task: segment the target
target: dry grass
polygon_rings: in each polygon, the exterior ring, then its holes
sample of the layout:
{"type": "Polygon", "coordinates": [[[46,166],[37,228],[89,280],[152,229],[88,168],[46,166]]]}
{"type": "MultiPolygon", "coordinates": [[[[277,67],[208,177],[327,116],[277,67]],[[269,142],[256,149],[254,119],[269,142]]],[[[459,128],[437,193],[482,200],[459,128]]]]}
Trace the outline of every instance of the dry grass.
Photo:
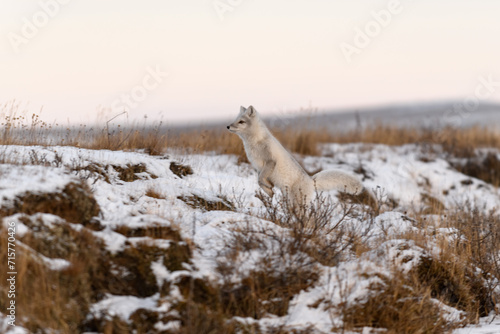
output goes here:
{"type": "Polygon", "coordinates": [[[500,187],[500,161],[496,154],[490,152],[486,155],[476,154],[472,154],[466,159],[461,159],[465,161],[460,161],[452,160],[451,162],[452,166],[462,173],[469,176],[480,179],[497,187],[500,187]]]}
{"type": "Polygon", "coordinates": [[[33,193],[27,193],[17,197],[12,204],[0,207],[0,217],[9,216],[16,213],[24,213],[30,215],[36,213],[48,213],[56,215],[70,222],[86,225],[90,223],[93,217],[99,215],[100,209],[89,188],[85,182],[75,183],[72,182],[66,185],[64,189],[60,192],[54,193],[45,193],[41,194],[33,193]]]}
{"type": "MultiPolygon", "coordinates": [[[[319,276],[318,266],[305,255],[293,251],[293,239],[275,235],[279,246],[268,248],[264,241],[267,236],[264,231],[257,232],[253,229],[236,231],[232,241],[228,243],[226,252],[222,254],[218,262],[217,271],[221,276],[222,280],[213,281],[185,276],[178,284],[184,300],[176,305],[175,309],[179,312],[181,324],[180,333],[269,333],[261,330],[259,324],[244,325],[234,320],[234,316],[258,319],[272,315],[283,316],[287,314],[291,299],[299,292],[313,286],[319,276]],[[240,255],[253,250],[263,251],[264,255],[255,264],[255,268],[247,272],[241,270],[241,264],[236,260],[240,255]]],[[[277,328],[275,333],[288,333],[288,331],[277,328]]]]}
{"type": "Polygon", "coordinates": [[[161,192],[154,188],[150,188],[146,191],[145,196],[157,199],[165,199],[165,197],[161,192]]]}
{"type": "MultiPolygon", "coordinates": [[[[347,223],[348,219],[355,219],[366,222],[367,227],[373,224],[373,219],[381,209],[380,207],[374,208],[363,204],[355,199],[350,198],[347,200],[342,197],[346,194],[340,194],[341,200],[337,202],[318,194],[317,205],[305,206],[292,206],[285,200],[279,200],[276,206],[271,198],[260,193],[258,197],[262,202],[266,210],[266,214],[262,218],[288,230],[293,241],[290,245],[292,253],[301,252],[310,256],[312,260],[326,266],[333,266],[346,259],[352,254],[360,254],[366,235],[350,229],[347,223]],[[335,211],[341,211],[340,217],[335,215],[335,211]]],[[[382,206],[383,201],[380,197],[379,202],[382,206]]]]}
{"type": "MultiPolygon", "coordinates": [[[[27,117],[27,111],[23,111],[21,104],[14,101],[0,106],[0,116],[2,120],[3,133],[0,137],[0,145],[68,145],[93,149],[128,150],[141,150],[152,155],[163,154],[166,148],[181,149],[187,153],[214,152],[221,154],[233,154],[238,156],[240,161],[247,162],[241,141],[237,136],[228,132],[222,124],[219,128],[168,129],[160,123],[151,123],[120,125],[121,118],[105,122],[103,126],[89,127],[85,125],[75,126],[65,128],[57,124],[46,124],[37,113],[27,117]]],[[[413,128],[385,125],[381,123],[349,130],[332,128],[311,128],[306,122],[300,126],[287,126],[271,127],[271,131],[282,144],[291,151],[303,155],[317,155],[321,153],[318,145],[324,143],[350,143],[354,142],[393,145],[401,145],[415,143],[429,146],[434,144],[441,145],[446,153],[456,157],[473,157],[475,149],[483,147],[500,148],[500,132],[494,128],[477,126],[466,128],[447,127],[434,129],[426,128],[413,128]]]]}
{"type": "MultiPolygon", "coordinates": [[[[106,275],[96,259],[102,258],[102,244],[97,240],[85,229],[80,232],[60,226],[55,227],[65,237],[59,240],[50,242],[41,236],[47,236],[46,232],[35,236],[32,232],[20,240],[36,251],[47,256],[54,255],[54,253],[69,260],[73,265],[67,269],[62,271],[50,270],[44,262],[29,248],[17,244],[16,267],[18,274],[16,280],[16,302],[19,319],[26,319],[24,326],[32,332],[44,332],[49,328],[59,330],[63,333],[75,333],[80,331],[80,327],[88,312],[90,304],[94,302],[97,291],[98,280],[95,274],[106,275]]],[[[5,230],[0,230],[0,256],[5,259],[7,247],[2,241],[6,240],[5,230]]],[[[4,270],[0,275],[3,282],[7,278],[4,270]]],[[[0,301],[8,301],[2,288],[2,297],[0,301]]],[[[4,302],[0,302],[2,309],[5,305],[4,302]]]]}
{"type": "MultiPolygon", "coordinates": [[[[159,248],[150,243],[129,244],[125,249],[113,255],[108,253],[101,242],[87,228],[75,229],[63,220],[47,225],[31,216],[24,216],[23,221],[31,230],[19,241],[46,257],[67,259],[73,265],[62,271],[49,270],[28,247],[18,254],[19,308],[29,321],[23,324],[32,331],[50,328],[65,333],[92,331],[107,333],[152,332],[156,322],[180,321],[180,329],[174,333],[264,333],[258,325],[244,325],[234,320],[235,316],[258,319],[272,315],[281,316],[286,315],[293,297],[315,285],[321,273],[321,265],[332,267],[374,249],[366,243],[367,236],[349,228],[349,217],[369,223],[382,209],[354,203],[329,204],[309,210],[277,207],[262,197],[266,211],[264,218],[283,229],[283,233],[246,224],[234,229],[232,237],[219,257],[217,269],[220,278],[214,281],[190,275],[184,264],[191,262],[192,250],[174,227],[159,225],[131,228],[122,225],[114,230],[124,236],[171,240],[169,249],[159,248]],[[178,312],[176,316],[138,309],[128,321],[107,315],[97,315],[88,319],[89,306],[108,294],[147,297],[157,293],[168,297],[172,288],[171,282],[159,286],[150,265],[160,260],[171,271],[186,271],[175,283],[184,299],[171,306],[178,312]],[[256,251],[262,254],[250,271],[241,270],[241,259],[256,251]],[[340,209],[343,215],[333,220],[332,209],[340,209]]],[[[466,206],[446,213],[438,206],[431,209],[442,214],[437,226],[451,228],[456,232],[451,239],[428,234],[434,225],[428,222],[424,213],[417,213],[415,218],[420,230],[397,237],[413,241],[431,254],[420,258],[417,266],[406,274],[395,268],[391,276],[379,276],[381,282],[368,287],[372,294],[364,302],[353,305],[342,304],[332,311],[341,316],[344,325],[336,330],[359,330],[365,326],[388,329],[387,333],[444,333],[459,324],[448,322],[438,307],[436,300],[465,312],[463,322],[473,322],[495,309],[495,279],[500,278],[499,258],[500,248],[500,218],[492,214],[486,214],[466,206]],[[431,253],[430,249],[439,249],[438,253],[431,253]]],[[[289,333],[285,328],[276,328],[275,333],[289,333]]],[[[1,243],[0,256],[5,256],[6,247],[1,243]]],[[[1,240],[6,240],[4,228],[0,233],[1,240]]]]}
{"type": "MultiPolygon", "coordinates": [[[[354,304],[342,303],[336,308],[332,306],[329,310],[343,319],[343,325],[336,330],[346,330],[361,331],[364,326],[387,329],[387,333],[444,333],[464,324],[477,322],[479,318],[487,315],[496,310],[495,302],[498,298],[496,290],[500,275],[498,257],[500,249],[500,216],[482,213],[467,204],[450,212],[441,212],[441,221],[430,224],[426,215],[417,213],[415,222],[420,228],[415,232],[402,235],[403,239],[413,241],[428,253],[420,257],[416,266],[405,274],[395,267],[390,276],[378,275],[378,283],[373,283],[369,288],[368,298],[362,302],[354,304]],[[463,312],[461,319],[450,322],[438,305],[438,301],[463,312]],[[433,230],[435,226],[451,228],[455,232],[451,238],[428,232],[433,230]]],[[[434,211],[440,210],[437,206],[434,211]]]]}
{"type": "Polygon", "coordinates": [[[180,178],[182,178],[186,176],[194,174],[193,173],[193,171],[191,167],[190,166],[181,164],[176,162],[172,162],[169,167],[170,170],[176,175],[180,178]]]}
{"type": "MultiPolygon", "coordinates": [[[[230,320],[235,316],[259,319],[272,315],[277,316],[285,316],[289,310],[290,302],[297,294],[314,286],[321,274],[320,263],[332,266],[342,260],[344,255],[356,252],[352,249],[357,243],[353,238],[349,240],[349,231],[343,226],[344,218],[332,223],[334,206],[326,204],[316,209],[275,207],[268,198],[261,196],[266,210],[264,218],[283,228],[282,232],[261,227],[256,227],[249,223],[241,225],[233,230],[232,236],[217,258],[217,271],[221,278],[213,282],[187,276],[178,284],[186,301],[177,304],[182,326],[180,333],[234,333],[240,331],[244,333],[262,333],[258,325],[252,325],[246,328],[240,324],[230,320]],[[248,254],[255,254],[256,250],[262,255],[255,259],[251,270],[242,270],[242,259],[249,259],[248,254]]],[[[354,212],[354,205],[346,203],[343,207],[344,217],[361,214],[354,212]]],[[[275,328],[272,333],[290,333],[284,328],[275,328]]],[[[312,329],[305,329],[296,333],[313,333],[312,329]]],[[[358,243],[363,238],[359,236],[358,243]]]]}
{"type": "Polygon", "coordinates": [[[140,149],[151,155],[161,155],[166,143],[166,133],[163,131],[160,123],[152,126],[153,127],[145,126],[141,127],[134,126],[123,129],[119,126],[113,131],[107,128],[94,136],[90,142],[81,141],[80,146],[92,149],[128,150],[133,150],[140,149]]]}
{"type": "Polygon", "coordinates": [[[495,309],[495,299],[494,290],[497,286],[491,282],[487,279],[500,277],[499,255],[500,249],[500,217],[491,213],[486,213],[474,208],[468,203],[464,203],[463,207],[450,212],[443,217],[442,225],[454,228],[457,232],[451,242],[443,242],[441,247],[444,260],[453,265],[450,271],[455,280],[467,283],[457,302],[458,307],[465,310],[475,320],[480,316],[484,316],[495,309]],[[480,272],[474,272],[474,268],[479,268],[480,272]]]}
{"type": "Polygon", "coordinates": [[[231,316],[251,317],[257,319],[271,315],[283,316],[287,314],[290,301],[299,292],[313,286],[319,277],[320,271],[317,263],[306,254],[301,252],[297,247],[296,241],[293,237],[248,227],[234,233],[234,238],[227,246],[227,250],[219,260],[217,270],[220,274],[224,282],[220,288],[224,313],[231,316]],[[240,270],[241,263],[236,260],[253,251],[258,251],[263,254],[255,263],[254,268],[248,272],[240,270]],[[270,236],[274,241],[276,246],[270,246],[266,240],[270,236]],[[239,282],[235,283],[233,278],[238,277],[239,282]]]}
{"type": "Polygon", "coordinates": [[[182,239],[179,233],[176,229],[172,227],[159,224],[152,224],[147,226],[135,227],[133,228],[126,225],[122,225],[114,229],[114,231],[123,235],[128,238],[133,237],[149,237],[155,239],[163,239],[172,240],[177,242],[182,241],[182,239]]]}
{"type": "Polygon", "coordinates": [[[114,165],[111,167],[118,172],[118,178],[125,182],[132,182],[141,178],[139,174],[143,173],[147,174],[149,178],[155,179],[158,177],[148,172],[145,165],[141,163],[137,164],[129,164],[125,167],[118,166],[114,165]]]}
{"type": "MultiPolygon", "coordinates": [[[[83,183],[70,185],[60,194],[30,195],[18,198],[13,206],[0,208],[0,217],[23,213],[23,223],[32,230],[19,240],[24,244],[17,253],[18,315],[28,320],[23,324],[32,332],[52,330],[64,333],[95,331],[106,333],[153,332],[155,322],[179,321],[180,329],[174,333],[262,333],[258,325],[244,325],[234,320],[235,316],[255,318],[286,315],[293,297],[317,284],[322,266],[334,267],[343,261],[356,258],[373,249],[365,240],[375,217],[392,206],[379,198],[377,206],[358,199],[341,197],[340,203],[324,203],[319,209],[295,208],[274,205],[266,196],[259,196],[266,210],[263,218],[287,232],[282,234],[267,230],[259,230],[249,225],[235,229],[218,261],[217,270],[220,280],[213,281],[192,275],[186,267],[191,261],[193,248],[189,241],[185,241],[174,227],[159,225],[132,228],[124,226],[115,227],[115,232],[129,238],[138,237],[169,240],[170,247],[166,250],[148,242],[130,244],[115,255],[107,252],[102,242],[92,234],[92,220],[100,211],[88,189],[83,183]],[[128,321],[107,315],[87,318],[90,305],[104,298],[106,293],[147,297],[156,293],[167,297],[173,287],[168,283],[159,286],[150,264],[160,261],[171,271],[186,271],[175,283],[183,298],[173,305],[178,315],[168,317],[148,310],[137,310],[128,321]],[[52,258],[64,258],[72,264],[63,271],[50,270],[36,253],[52,258]],[[241,259],[255,250],[262,254],[250,271],[241,271],[241,259]],[[34,215],[41,212],[59,215],[61,222],[47,226],[34,215]],[[350,228],[348,220],[364,221],[367,227],[364,233],[350,228]],[[83,224],[81,228],[74,228],[67,222],[83,224]],[[344,213],[334,220],[334,210],[344,213]]],[[[463,322],[470,323],[495,310],[495,288],[500,276],[500,217],[474,209],[466,203],[450,212],[436,199],[424,194],[428,209],[412,214],[420,230],[397,237],[412,241],[432,255],[420,257],[417,267],[405,274],[395,269],[391,276],[381,276],[381,283],[370,286],[371,295],[365,302],[355,305],[345,304],[334,310],[343,320],[342,330],[359,330],[365,326],[387,329],[387,333],[442,333],[459,324],[447,322],[437,306],[436,300],[465,312],[463,322]],[[452,230],[451,237],[443,237],[433,231],[434,225],[452,230]],[[439,222],[430,224],[427,214],[440,215],[439,222]]],[[[241,140],[223,129],[168,132],[160,126],[123,128],[108,126],[98,131],[84,127],[62,131],[40,121],[36,115],[29,119],[11,115],[5,118],[0,144],[41,145],[73,145],[95,149],[143,150],[151,154],[160,154],[169,148],[198,153],[210,151],[238,155],[240,161],[246,161],[241,140]]],[[[307,130],[272,129],[278,139],[293,152],[310,155],[320,155],[319,144],[330,142],[347,143],[356,142],[395,145],[418,143],[434,152],[433,144],[440,144],[444,155],[458,171],[498,186],[500,165],[497,156],[477,154],[478,147],[500,148],[500,134],[488,128],[474,127],[466,129],[404,129],[380,125],[337,133],[307,130]]],[[[213,200],[193,196],[179,198],[194,209],[236,211],[235,205],[224,198],[213,200]]],[[[144,175],[154,178],[142,164],[123,167],[112,166],[123,182],[130,182],[144,175]]],[[[169,169],[181,178],[194,173],[189,166],[172,163],[169,169]]],[[[89,165],[85,171],[97,174],[109,181],[106,171],[109,166],[89,165]]],[[[6,258],[6,229],[0,228],[0,258],[6,258]]],[[[158,199],[164,196],[152,187],[144,195],[158,199]]],[[[5,288],[0,289],[0,307],[6,307],[5,288]]],[[[287,329],[277,328],[273,333],[287,333],[287,329]]],[[[6,282],[6,273],[1,272],[0,281],[6,282]]],[[[33,163],[44,163],[34,155],[33,163]]]]}
{"type": "MultiPolygon", "coordinates": [[[[123,228],[118,229],[120,233],[131,237],[138,236],[169,240],[170,247],[165,249],[146,242],[128,246],[117,254],[110,254],[101,239],[94,236],[88,228],[77,228],[63,220],[46,225],[41,217],[24,215],[21,220],[30,229],[28,233],[18,239],[16,255],[16,288],[17,324],[21,324],[31,332],[44,333],[54,331],[62,333],[76,333],[88,331],[111,333],[121,327],[127,333],[136,328],[145,328],[154,324],[142,322],[145,314],[138,312],[133,315],[137,320],[130,325],[118,319],[111,319],[106,315],[95,315],[89,317],[90,305],[104,298],[108,294],[147,297],[159,292],[163,297],[171,292],[168,284],[159,285],[151,268],[151,263],[161,260],[164,266],[170,271],[184,270],[184,263],[190,263],[191,249],[175,228],[166,226],[152,226],[137,229],[123,228]],[[69,261],[70,266],[61,270],[51,270],[40,255],[50,258],[61,258],[69,261]]],[[[6,228],[0,228],[0,256],[5,259],[7,248],[4,241],[7,240],[6,228]]],[[[0,290],[0,306],[6,308],[8,300],[3,284],[0,290]]],[[[3,282],[7,279],[6,270],[0,273],[3,282]]]]}
{"type": "MultiPolygon", "coordinates": [[[[477,126],[466,128],[454,128],[450,127],[434,129],[408,128],[379,124],[364,128],[346,131],[333,131],[336,129],[308,129],[307,125],[302,128],[271,128],[271,131],[280,142],[291,151],[303,155],[320,155],[318,144],[327,143],[364,143],[394,145],[416,144],[427,145],[442,145],[445,152],[458,157],[471,157],[474,153],[475,149],[483,147],[500,148],[500,133],[492,128],[477,126]]],[[[222,129],[200,131],[200,128],[180,133],[177,137],[169,142],[171,146],[185,148],[193,152],[200,152],[213,151],[223,154],[234,154],[244,159],[243,146],[239,137],[222,129]]]]}
{"type": "Polygon", "coordinates": [[[208,200],[196,195],[190,196],[181,196],[177,198],[182,201],[187,205],[193,209],[201,209],[205,211],[235,211],[235,206],[229,201],[225,198],[218,198],[218,200],[208,200]]]}
{"type": "MultiPolygon", "coordinates": [[[[265,219],[285,228],[283,233],[263,228],[257,228],[249,224],[234,230],[233,239],[226,244],[226,248],[219,258],[217,269],[222,278],[222,284],[186,277],[180,286],[186,301],[178,305],[183,325],[181,333],[202,331],[202,327],[217,328],[223,333],[234,333],[236,324],[226,321],[234,316],[249,317],[257,319],[271,315],[283,316],[287,314],[290,300],[298,293],[313,286],[321,273],[319,265],[332,266],[374,249],[367,245],[367,235],[349,228],[348,217],[364,220],[367,225],[377,212],[368,206],[361,207],[349,203],[306,210],[299,208],[283,211],[262,197],[267,211],[265,219]],[[254,263],[252,271],[240,271],[241,259],[247,259],[246,255],[257,250],[263,255],[254,263]],[[331,210],[341,205],[343,217],[332,220],[331,210]],[[192,322],[194,314],[199,321],[192,322]]],[[[430,208],[434,212],[441,210],[442,220],[437,226],[454,228],[457,232],[452,241],[438,235],[434,238],[427,233],[435,226],[429,223],[425,213],[416,213],[415,223],[422,229],[399,237],[416,243],[430,254],[439,249],[439,254],[421,256],[413,270],[405,273],[395,266],[390,276],[379,275],[379,283],[369,286],[370,294],[365,301],[354,304],[341,304],[332,309],[326,295],[318,302],[327,305],[326,309],[342,317],[343,325],[337,331],[349,330],[360,331],[365,326],[384,329],[389,333],[442,333],[450,331],[463,323],[471,323],[495,310],[495,283],[500,276],[497,254],[500,250],[500,217],[480,213],[465,206],[445,215],[440,205],[430,208]],[[439,306],[439,302],[463,311],[462,319],[448,321],[445,313],[439,306]]],[[[251,332],[259,332],[259,327],[254,327],[251,332]]]]}
{"type": "Polygon", "coordinates": [[[371,296],[364,302],[351,307],[342,308],[343,322],[343,327],[338,329],[345,330],[359,330],[365,327],[380,328],[387,329],[386,333],[394,334],[417,333],[433,333],[438,334],[443,333],[452,328],[442,316],[439,307],[431,299],[430,293],[428,289],[414,284],[410,285],[408,279],[400,274],[393,277],[380,277],[383,283],[370,285],[371,296]]]}

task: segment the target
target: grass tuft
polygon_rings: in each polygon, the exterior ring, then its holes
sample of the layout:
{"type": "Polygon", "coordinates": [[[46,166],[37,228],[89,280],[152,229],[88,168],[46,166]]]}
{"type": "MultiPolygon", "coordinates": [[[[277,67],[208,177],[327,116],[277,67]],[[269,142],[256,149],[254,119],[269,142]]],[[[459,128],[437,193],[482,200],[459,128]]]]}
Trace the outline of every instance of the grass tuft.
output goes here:
{"type": "Polygon", "coordinates": [[[219,200],[208,200],[196,195],[190,196],[181,196],[177,198],[182,201],[192,208],[195,209],[201,209],[207,211],[235,211],[235,206],[226,199],[221,197],[219,200]]]}
{"type": "Polygon", "coordinates": [[[169,167],[172,172],[180,178],[182,178],[186,176],[194,174],[193,173],[193,171],[191,167],[186,165],[182,165],[182,164],[176,162],[172,162],[169,167]]]}
{"type": "Polygon", "coordinates": [[[73,182],[66,185],[62,191],[57,193],[27,193],[17,197],[12,204],[0,207],[0,217],[9,216],[18,213],[24,213],[29,215],[37,213],[47,213],[56,215],[67,221],[84,225],[90,224],[93,218],[99,215],[100,209],[89,188],[84,182],[77,183],[73,182]]]}
{"type": "Polygon", "coordinates": [[[432,299],[427,289],[408,284],[407,278],[397,275],[393,278],[379,276],[383,283],[372,284],[369,288],[370,292],[367,300],[350,306],[341,304],[340,308],[343,320],[343,327],[335,330],[361,330],[366,327],[385,329],[387,333],[433,333],[438,334],[446,332],[451,329],[438,306],[432,299]]]}
{"type": "Polygon", "coordinates": [[[455,162],[451,164],[460,172],[466,175],[476,178],[480,179],[497,187],[500,187],[500,160],[495,153],[490,152],[484,156],[483,155],[475,154],[467,159],[463,162],[455,162]]]}
{"type": "Polygon", "coordinates": [[[117,166],[115,165],[111,166],[120,174],[118,176],[120,180],[124,181],[125,182],[133,182],[133,181],[141,179],[141,177],[137,174],[143,173],[147,173],[152,179],[156,179],[158,177],[153,174],[147,172],[147,168],[144,164],[140,163],[141,164],[129,164],[128,163],[126,167],[117,166]]]}
{"type": "Polygon", "coordinates": [[[150,188],[146,191],[145,196],[157,199],[165,199],[165,196],[160,193],[160,192],[153,188],[150,188]]]}

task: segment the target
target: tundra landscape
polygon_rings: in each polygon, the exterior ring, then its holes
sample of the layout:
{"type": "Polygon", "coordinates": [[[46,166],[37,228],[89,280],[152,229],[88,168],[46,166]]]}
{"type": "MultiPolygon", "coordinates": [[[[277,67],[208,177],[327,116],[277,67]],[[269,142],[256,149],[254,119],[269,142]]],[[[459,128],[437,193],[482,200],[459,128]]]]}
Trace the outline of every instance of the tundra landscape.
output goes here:
{"type": "Polygon", "coordinates": [[[500,334],[500,43],[500,1],[364,0],[351,1],[261,0],[146,1],[126,0],[35,0],[3,2],[0,20],[0,334],[500,334]]]}
{"type": "Polygon", "coordinates": [[[342,124],[320,122],[324,126],[315,125],[318,115],[311,113],[269,129],[310,174],[333,168],[358,177],[377,197],[376,203],[335,191],[318,195],[318,206],[289,206],[278,189],[272,199],[259,188],[256,171],[249,164],[240,139],[226,130],[226,124],[186,128],[165,127],[161,123],[120,125],[120,119],[100,126],[63,127],[47,123],[12,104],[3,107],[0,155],[0,258],[14,267],[0,272],[0,331],[4,333],[373,333],[489,333],[498,332],[497,303],[500,292],[500,134],[494,126],[466,124],[461,126],[425,127],[367,121],[363,113],[350,115],[357,125],[342,129],[342,124]],[[14,313],[16,326],[9,326],[14,313]]]}

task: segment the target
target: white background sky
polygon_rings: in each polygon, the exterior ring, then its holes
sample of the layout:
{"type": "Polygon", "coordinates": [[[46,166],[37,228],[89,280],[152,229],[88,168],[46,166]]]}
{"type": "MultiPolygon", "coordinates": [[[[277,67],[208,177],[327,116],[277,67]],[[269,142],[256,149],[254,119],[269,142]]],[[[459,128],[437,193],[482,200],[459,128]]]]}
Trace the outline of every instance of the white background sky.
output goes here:
{"type": "MultiPolygon", "coordinates": [[[[42,4],[56,3],[57,0],[2,0],[0,15],[0,104],[16,99],[28,104],[28,112],[36,112],[43,106],[42,117],[47,121],[82,123],[105,121],[124,108],[119,103],[121,94],[140,90],[149,68],[158,68],[170,74],[157,87],[148,91],[143,101],[128,109],[130,119],[141,119],[145,114],[150,119],[162,119],[168,123],[183,121],[196,122],[237,115],[240,105],[253,105],[261,112],[287,112],[311,105],[323,110],[383,104],[459,99],[473,95],[479,76],[491,76],[500,82],[500,0],[399,0],[401,9],[369,44],[348,62],[341,51],[341,42],[353,44],[357,28],[362,29],[374,19],[371,13],[387,9],[391,0],[220,0],[142,0],[66,0],[55,9],[52,17],[44,24],[42,4]],[[13,34],[23,38],[26,22],[39,23],[38,32],[19,45],[17,53],[11,42],[13,34]],[[213,5],[232,2],[232,10],[220,16],[213,5]]],[[[500,102],[500,86],[490,99],[500,102]]]]}

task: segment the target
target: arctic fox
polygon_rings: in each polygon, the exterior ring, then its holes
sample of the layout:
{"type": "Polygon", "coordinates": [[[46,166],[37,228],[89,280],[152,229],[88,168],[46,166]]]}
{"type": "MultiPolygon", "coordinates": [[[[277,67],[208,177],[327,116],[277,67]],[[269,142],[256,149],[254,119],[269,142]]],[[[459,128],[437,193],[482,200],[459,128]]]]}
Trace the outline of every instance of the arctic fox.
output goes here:
{"type": "Polygon", "coordinates": [[[356,178],[340,171],[322,171],[310,177],[301,166],[270,132],[253,106],[247,108],[241,107],[239,115],[234,122],[226,127],[229,131],[236,134],[242,139],[247,156],[252,165],[258,171],[258,184],[271,198],[274,194],[273,187],[278,187],[290,202],[296,205],[307,204],[311,202],[316,191],[323,191],[336,190],[355,195],[360,194],[364,189],[362,183],[356,178]]]}

